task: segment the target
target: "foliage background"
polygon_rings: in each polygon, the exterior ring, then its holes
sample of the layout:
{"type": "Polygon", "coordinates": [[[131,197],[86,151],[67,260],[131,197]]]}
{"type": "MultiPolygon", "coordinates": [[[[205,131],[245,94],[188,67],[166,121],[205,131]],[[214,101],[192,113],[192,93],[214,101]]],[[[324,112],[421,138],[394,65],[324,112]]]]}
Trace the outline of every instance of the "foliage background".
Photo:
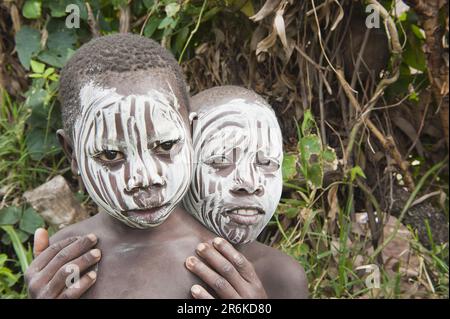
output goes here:
{"type": "Polygon", "coordinates": [[[32,259],[31,246],[33,230],[45,225],[45,220],[21,198],[23,193],[60,174],[68,179],[84,207],[92,209],[89,199],[80,191],[57,142],[55,132],[61,125],[57,97],[59,70],[79,46],[95,36],[118,32],[133,32],[155,39],[172,52],[184,69],[192,94],[216,85],[233,84],[251,88],[268,99],[276,112],[283,130],[286,154],[283,170],[285,185],[283,199],[273,220],[260,237],[261,241],[281,249],[299,261],[307,272],[311,296],[315,298],[437,298],[448,296],[448,1],[404,1],[412,7],[399,12],[400,1],[256,0],[207,0],[203,1],[149,0],[84,1],[80,0],[5,0],[0,3],[0,134],[0,297],[5,298],[22,298],[26,296],[22,274],[32,259]],[[358,266],[377,264],[381,271],[380,288],[372,289],[365,285],[366,274],[358,266]],[[68,4],[76,4],[80,9],[81,27],[72,29],[65,27],[68,4]],[[380,28],[367,29],[364,23],[367,15],[374,11],[380,14],[380,28]],[[403,247],[400,252],[392,251],[393,245],[403,247]],[[398,236],[404,229],[408,228],[408,236],[398,236]],[[369,3],[374,7],[370,12],[364,11],[369,3]],[[389,215],[398,217],[390,224],[389,215]],[[361,215],[367,222],[357,223],[361,215]]]}

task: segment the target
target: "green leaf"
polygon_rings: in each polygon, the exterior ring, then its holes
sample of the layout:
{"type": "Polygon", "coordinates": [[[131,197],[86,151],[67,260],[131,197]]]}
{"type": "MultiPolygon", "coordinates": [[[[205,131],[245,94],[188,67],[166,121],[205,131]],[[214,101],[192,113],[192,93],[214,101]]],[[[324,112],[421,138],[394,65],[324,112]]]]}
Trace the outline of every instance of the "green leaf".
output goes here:
{"type": "Polygon", "coordinates": [[[361,167],[359,166],[355,166],[350,170],[350,174],[351,182],[353,182],[356,178],[358,176],[363,178],[366,179],[366,177],[361,167]]]}
{"type": "Polygon", "coordinates": [[[47,50],[43,52],[38,55],[39,60],[57,68],[62,68],[74,53],[76,51],[70,48],[65,48],[67,49],[53,50],[47,50]]]}
{"type": "Polygon", "coordinates": [[[35,54],[39,52],[40,48],[40,33],[39,31],[28,26],[23,26],[19,32],[15,36],[16,47],[21,64],[24,66],[27,71],[30,67],[30,60],[35,54]]]}
{"type": "Polygon", "coordinates": [[[322,149],[320,137],[316,135],[310,135],[304,137],[300,139],[299,144],[299,149],[302,159],[304,163],[305,164],[311,160],[312,155],[318,155],[320,154],[322,149]]]}
{"type": "Polygon", "coordinates": [[[284,216],[285,215],[289,218],[294,218],[298,215],[299,211],[300,211],[298,207],[291,207],[287,208],[284,212],[284,216]]]}
{"type": "Polygon", "coordinates": [[[143,0],[144,5],[147,9],[151,9],[154,5],[155,4],[155,0],[143,0]]]}
{"type": "Polygon", "coordinates": [[[160,24],[161,23],[161,19],[160,19],[155,16],[156,17],[152,17],[145,27],[144,30],[144,36],[149,37],[151,37],[154,33],[160,24]]]}
{"type": "Polygon", "coordinates": [[[48,92],[43,89],[34,89],[34,88],[30,90],[32,91],[27,92],[26,95],[27,97],[25,101],[25,105],[31,108],[34,108],[40,105],[44,104],[45,101],[47,97],[47,93],[48,92]]]}
{"type": "Polygon", "coordinates": [[[24,211],[19,226],[21,230],[30,234],[34,234],[35,230],[46,225],[43,219],[34,209],[30,207],[24,211]]]}
{"type": "Polygon", "coordinates": [[[180,8],[180,4],[176,3],[171,3],[167,5],[166,4],[165,11],[168,17],[172,17],[176,15],[179,12],[180,8]]]}
{"type": "Polygon", "coordinates": [[[25,140],[30,157],[34,160],[41,160],[47,155],[54,151],[59,149],[59,145],[55,133],[49,132],[46,137],[45,130],[37,128],[30,131],[27,135],[25,140]]]}
{"type": "Polygon", "coordinates": [[[40,0],[27,0],[22,8],[22,13],[25,18],[30,19],[36,19],[40,17],[41,15],[42,8],[42,4],[40,0]]]}
{"type": "Polygon", "coordinates": [[[302,136],[304,136],[308,135],[312,133],[312,129],[316,126],[314,118],[312,113],[309,109],[305,111],[303,121],[301,127],[302,136]]]}
{"type": "MultiPolygon", "coordinates": [[[[16,232],[19,239],[22,243],[24,243],[29,239],[30,235],[30,234],[23,231],[19,229],[15,229],[16,232]]],[[[5,233],[1,240],[2,243],[6,245],[10,245],[11,244],[11,240],[8,234],[5,233]]]]}
{"type": "Polygon", "coordinates": [[[164,18],[160,23],[158,27],[158,29],[164,29],[168,26],[172,24],[174,21],[174,19],[168,16],[164,18]]]}
{"type": "Polygon", "coordinates": [[[0,225],[13,225],[17,223],[20,219],[21,215],[22,212],[20,208],[12,206],[8,207],[7,207],[0,210],[0,225]]]}
{"type": "Polygon", "coordinates": [[[315,164],[312,164],[308,169],[308,174],[307,179],[316,187],[322,187],[323,177],[323,168],[320,162],[315,164]]]}
{"type": "Polygon", "coordinates": [[[9,226],[0,226],[1,229],[7,233],[10,238],[13,245],[14,250],[19,260],[20,265],[21,267],[22,273],[25,273],[28,267],[31,260],[29,252],[27,254],[27,251],[21,242],[19,237],[16,231],[12,226],[8,225],[9,226]]]}
{"type": "Polygon", "coordinates": [[[334,149],[328,148],[322,152],[322,156],[324,161],[330,163],[334,163],[332,162],[336,161],[337,157],[335,153],[334,149]]]}
{"type": "Polygon", "coordinates": [[[175,52],[180,53],[183,49],[186,42],[187,38],[189,34],[189,28],[187,27],[183,27],[178,33],[175,40],[175,48],[174,46],[175,52]]]}
{"type": "Polygon", "coordinates": [[[54,68],[49,68],[44,72],[43,77],[45,78],[49,77],[55,70],[54,68]]]}
{"type": "Polygon", "coordinates": [[[45,69],[45,64],[32,60],[30,60],[30,63],[32,71],[36,73],[43,73],[45,69]]]}
{"type": "Polygon", "coordinates": [[[297,155],[291,154],[289,155],[285,155],[283,159],[282,168],[282,172],[283,180],[291,180],[296,177],[297,171],[297,165],[298,159],[297,155]]]}

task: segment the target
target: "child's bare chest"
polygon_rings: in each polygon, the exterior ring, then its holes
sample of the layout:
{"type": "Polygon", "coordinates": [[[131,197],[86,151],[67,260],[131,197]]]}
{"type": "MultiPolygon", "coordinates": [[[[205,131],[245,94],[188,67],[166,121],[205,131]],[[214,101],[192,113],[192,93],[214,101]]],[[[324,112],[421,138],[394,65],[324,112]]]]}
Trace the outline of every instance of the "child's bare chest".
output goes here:
{"type": "Polygon", "coordinates": [[[112,246],[102,245],[102,258],[97,268],[97,281],[83,297],[88,298],[181,298],[191,298],[190,289],[192,285],[201,282],[185,268],[185,259],[194,253],[195,244],[191,252],[182,245],[178,246],[173,243],[169,245],[124,245],[112,246]]]}

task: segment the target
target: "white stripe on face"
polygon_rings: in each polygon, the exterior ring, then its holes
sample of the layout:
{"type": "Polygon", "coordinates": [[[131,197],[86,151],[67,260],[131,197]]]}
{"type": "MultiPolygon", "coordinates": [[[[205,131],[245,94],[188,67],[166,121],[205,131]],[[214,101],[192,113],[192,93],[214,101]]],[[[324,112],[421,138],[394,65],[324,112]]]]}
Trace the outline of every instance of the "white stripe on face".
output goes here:
{"type": "Polygon", "coordinates": [[[74,132],[75,153],[83,181],[89,194],[95,202],[113,216],[131,227],[140,228],[147,228],[161,224],[173,210],[187,190],[191,176],[191,165],[192,149],[188,130],[179,113],[177,100],[174,95],[153,90],[144,95],[135,95],[123,96],[116,93],[114,89],[105,89],[89,84],[80,91],[82,113],[75,123],[74,132]],[[124,155],[121,160],[110,161],[103,158],[106,151],[124,155]]]}
{"type": "Polygon", "coordinates": [[[282,186],[281,164],[283,159],[281,131],[273,111],[267,107],[258,103],[251,103],[241,99],[235,99],[224,104],[216,106],[198,114],[198,119],[194,127],[193,138],[194,156],[195,160],[194,175],[190,188],[183,200],[185,207],[210,230],[234,243],[245,243],[255,240],[274,213],[281,196],[282,186]]]}

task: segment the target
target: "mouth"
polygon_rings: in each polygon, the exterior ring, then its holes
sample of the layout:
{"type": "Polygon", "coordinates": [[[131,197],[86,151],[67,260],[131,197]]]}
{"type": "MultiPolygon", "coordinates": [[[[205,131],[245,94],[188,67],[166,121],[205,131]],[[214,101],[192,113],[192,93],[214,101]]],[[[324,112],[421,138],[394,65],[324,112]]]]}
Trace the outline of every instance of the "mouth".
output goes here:
{"type": "Polygon", "coordinates": [[[261,208],[257,207],[236,207],[231,209],[226,209],[224,212],[224,216],[228,217],[230,220],[236,224],[248,226],[255,225],[259,223],[265,214],[261,208]]]}
{"type": "Polygon", "coordinates": [[[161,218],[165,216],[166,211],[165,208],[170,205],[167,203],[160,206],[156,206],[156,207],[125,211],[124,214],[131,219],[142,223],[143,222],[149,224],[153,224],[158,223],[161,218]]]}

